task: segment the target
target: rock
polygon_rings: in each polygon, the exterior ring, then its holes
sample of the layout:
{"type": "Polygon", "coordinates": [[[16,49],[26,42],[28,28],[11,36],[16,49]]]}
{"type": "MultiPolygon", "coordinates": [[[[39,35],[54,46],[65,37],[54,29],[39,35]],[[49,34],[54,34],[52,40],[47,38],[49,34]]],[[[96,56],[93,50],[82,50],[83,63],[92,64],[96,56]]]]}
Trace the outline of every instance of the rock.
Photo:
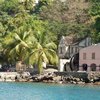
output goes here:
{"type": "Polygon", "coordinates": [[[100,72],[89,72],[88,74],[88,78],[90,81],[91,82],[100,82],[100,72]]]}
{"type": "Polygon", "coordinates": [[[30,73],[28,72],[24,72],[21,74],[23,78],[27,78],[30,77],[30,73]]]}
{"type": "Polygon", "coordinates": [[[56,81],[60,81],[61,80],[61,76],[55,76],[57,77],[53,77],[54,82],[56,79],[56,81]]]}
{"type": "Polygon", "coordinates": [[[100,82],[95,82],[94,85],[100,85],[100,82]]]}
{"type": "Polygon", "coordinates": [[[79,82],[81,80],[79,78],[75,78],[73,79],[75,82],[79,82]]]}
{"type": "Polygon", "coordinates": [[[77,83],[81,85],[84,84],[86,83],[81,81],[77,83]]]}
{"type": "Polygon", "coordinates": [[[49,82],[53,81],[53,79],[54,75],[51,73],[43,73],[41,74],[39,76],[39,74],[32,77],[31,79],[33,79],[33,81],[38,82],[49,82]]]}
{"type": "Polygon", "coordinates": [[[70,82],[71,80],[71,78],[67,77],[64,78],[66,82],[70,82]]]}
{"type": "Polygon", "coordinates": [[[77,82],[75,81],[71,82],[74,84],[77,84],[77,82]]]}
{"type": "Polygon", "coordinates": [[[61,84],[64,82],[62,81],[57,82],[60,84],[61,84]]]}

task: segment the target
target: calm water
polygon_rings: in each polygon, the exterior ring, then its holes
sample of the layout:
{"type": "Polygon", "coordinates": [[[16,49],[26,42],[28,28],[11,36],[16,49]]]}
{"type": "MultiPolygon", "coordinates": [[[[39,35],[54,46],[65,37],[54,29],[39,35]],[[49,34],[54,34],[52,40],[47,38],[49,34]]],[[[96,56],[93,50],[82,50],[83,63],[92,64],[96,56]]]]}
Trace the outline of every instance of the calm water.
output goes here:
{"type": "Polygon", "coordinates": [[[0,100],[100,100],[100,87],[94,86],[96,87],[82,86],[66,85],[56,85],[50,84],[52,85],[48,84],[34,83],[0,83],[0,100]]]}

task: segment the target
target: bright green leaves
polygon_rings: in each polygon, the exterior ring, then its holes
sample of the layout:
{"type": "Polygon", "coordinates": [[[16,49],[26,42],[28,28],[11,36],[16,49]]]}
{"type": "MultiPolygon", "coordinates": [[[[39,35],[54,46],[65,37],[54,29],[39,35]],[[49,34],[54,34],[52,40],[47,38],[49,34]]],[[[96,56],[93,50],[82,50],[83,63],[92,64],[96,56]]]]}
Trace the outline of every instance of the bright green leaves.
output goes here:
{"type": "Polygon", "coordinates": [[[90,13],[91,17],[91,27],[92,25],[91,31],[92,35],[91,33],[94,44],[95,43],[96,43],[100,42],[100,1],[98,0],[91,0],[92,2],[91,1],[92,6],[89,13],[90,13]]]}
{"type": "Polygon", "coordinates": [[[33,64],[37,64],[39,68],[39,72],[41,73],[43,66],[42,62],[43,63],[44,61],[47,65],[49,63],[57,65],[58,61],[58,58],[55,50],[57,49],[55,43],[52,43],[54,42],[47,40],[49,39],[44,37],[47,37],[46,34],[42,33],[38,32],[40,33],[36,33],[39,35],[36,36],[35,34],[36,38],[35,36],[36,40],[35,44],[33,44],[33,48],[30,50],[32,50],[29,57],[29,63],[33,64]]]}
{"type": "Polygon", "coordinates": [[[2,2],[2,6],[0,5],[2,10],[5,12],[8,12],[8,14],[16,13],[17,11],[16,7],[18,6],[19,0],[4,0],[4,2],[2,2]]]}
{"type": "Polygon", "coordinates": [[[93,25],[92,26],[92,34],[93,42],[95,43],[99,43],[100,41],[100,17],[97,17],[94,21],[93,25]]]}
{"type": "Polygon", "coordinates": [[[92,3],[92,6],[90,10],[91,15],[94,16],[100,15],[100,1],[98,0],[92,0],[91,5],[92,3]]]}

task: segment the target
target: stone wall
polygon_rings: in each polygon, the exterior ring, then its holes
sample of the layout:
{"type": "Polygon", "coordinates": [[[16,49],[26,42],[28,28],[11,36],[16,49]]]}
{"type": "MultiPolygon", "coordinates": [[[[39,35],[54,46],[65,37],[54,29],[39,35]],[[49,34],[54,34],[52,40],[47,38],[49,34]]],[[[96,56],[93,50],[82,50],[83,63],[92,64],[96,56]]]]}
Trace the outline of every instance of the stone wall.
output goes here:
{"type": "Polygon", "coordinates": [[[20,74],[16,72],[0,72],[0,81],[4,81],[9,82],[7,81],[12,82],[17,80],[18,81],[24,81],[22,80],[26,81],[26,79],[30,77],[30,73],[28,72],[24,72],[21,74],[20,74]]]}
{"type": "Polygon", "coordinates": [[[88,78],[88,73],[84,72],[55,72],[56,75],[63,76],[72,76],[78,78],[88,78]]]}
{"type": "Polygon", "coordinates": [[[100,71],[98,72],[89,72],[88,74],[88,78],[90,81],[91,82],[95,82],[93,83],[98,82],[100,82],[100,71]]]}

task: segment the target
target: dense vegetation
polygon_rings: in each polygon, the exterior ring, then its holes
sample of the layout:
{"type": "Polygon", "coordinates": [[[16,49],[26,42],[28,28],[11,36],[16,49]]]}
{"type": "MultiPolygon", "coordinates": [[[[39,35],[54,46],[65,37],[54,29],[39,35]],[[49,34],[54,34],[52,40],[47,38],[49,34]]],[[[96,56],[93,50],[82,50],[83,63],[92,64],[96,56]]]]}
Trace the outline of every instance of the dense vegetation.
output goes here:
{"type": "Polygon", "coordinates": [[[42,69],[42,62],[57,64],[57,55],[56,53],[58,44],[61,37],[63,35],[75,34],[77,39],[78,38],[86,36],[91,36],[94,42],[97,43],[100,41],[100,0],[39,0],[38,4],[35,4],[34,0],[0,0],[0,47],[1,55],[3,56],[3,60],[9,63],[18,61],[19,60],[23,61],[27,63],[32,64],[36,63],[40,68],[38,69],[42,69]]]}

